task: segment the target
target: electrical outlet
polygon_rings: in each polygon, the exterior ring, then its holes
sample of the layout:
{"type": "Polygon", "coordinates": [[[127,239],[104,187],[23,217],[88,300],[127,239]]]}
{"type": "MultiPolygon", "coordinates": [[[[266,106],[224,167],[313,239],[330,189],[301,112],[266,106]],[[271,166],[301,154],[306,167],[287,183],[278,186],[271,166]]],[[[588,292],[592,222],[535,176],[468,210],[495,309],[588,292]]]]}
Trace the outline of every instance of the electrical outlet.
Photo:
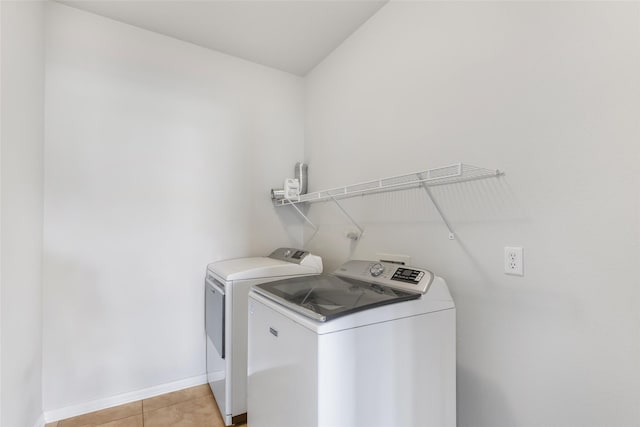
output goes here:
{"type": "Polygon", "coordinates": [[[504,270],[505,274],[513,275],[522,276],[524,275],[523,266],[523,247],[504,247],[504,270]]]}

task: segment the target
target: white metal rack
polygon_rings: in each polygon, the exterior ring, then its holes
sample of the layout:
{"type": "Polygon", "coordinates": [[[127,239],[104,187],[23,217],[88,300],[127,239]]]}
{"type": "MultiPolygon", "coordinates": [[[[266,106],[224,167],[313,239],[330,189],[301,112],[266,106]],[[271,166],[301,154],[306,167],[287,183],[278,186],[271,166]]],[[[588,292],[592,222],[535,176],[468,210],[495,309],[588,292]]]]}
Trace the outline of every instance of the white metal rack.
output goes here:
{"type": "MultiPolygon", "coordinates": [[[[500,176],[504,173],[499,170],[483,168],[462,163],[457,163],[452,165],[384,178],[305,194],[293,199],[283,199],[273,202],[277,206],[291,205],[313,228],[317,230],[315,225],[296,205],[302,203],[309,203],[332,200],[358,229],[361,235],[364,230],[347,212],[339,203],[338,199],[360,195],[420,187],[423,187],[443,221],[449,230],[449,239],[454,239],[453,230],[433,196],[430,187],[500,176]]],[[[351,235],[350,238],[357,240],[360,235],[351,235]]]]}

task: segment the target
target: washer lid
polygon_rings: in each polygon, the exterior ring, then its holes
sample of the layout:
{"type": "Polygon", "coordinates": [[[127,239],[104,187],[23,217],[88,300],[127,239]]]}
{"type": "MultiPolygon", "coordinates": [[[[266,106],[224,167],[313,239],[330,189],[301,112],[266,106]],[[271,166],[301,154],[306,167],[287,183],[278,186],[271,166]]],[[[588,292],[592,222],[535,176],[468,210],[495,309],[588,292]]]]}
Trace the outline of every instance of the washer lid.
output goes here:
{"type": "Polygon", "coordinates": [[[323,321],[364,310],[398,302],[421,298],[421,293],[409,292],[373,283],[330,275],[286,279],[257,285],[253,287],[256,292],[306,316],[316,320],[323,321]]]}
{"type": "Polygon", "coordinates": [[[208,271],[217,275],[226,280],[239,280],[274,277],[281,277],[310,274],[318,274],[322,272],[322,263],[308,263],[298,264],[266,257],[254,257],[250,258],[240,258],[227,260],[211,263],[207,266],[208,271]]]}

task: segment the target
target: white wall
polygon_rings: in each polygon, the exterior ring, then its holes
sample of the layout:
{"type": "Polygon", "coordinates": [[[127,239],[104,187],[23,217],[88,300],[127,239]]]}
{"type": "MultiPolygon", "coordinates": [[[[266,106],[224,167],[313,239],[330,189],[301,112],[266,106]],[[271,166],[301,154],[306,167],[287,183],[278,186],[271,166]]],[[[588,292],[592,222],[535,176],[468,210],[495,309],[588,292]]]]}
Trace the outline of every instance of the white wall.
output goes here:
{"type": "Polygon", "coordinates": [[[43,156],[44,48],[44,8],[42,2],[2,1],[0,5],[1,51],[0,113],[1,191],[0,203],[2,208],[0,227],[0,307],[1,365],[0,424],[4,427],[28,427],[37,422],[42,413],[42,293],[41,279],[43,178],[42,174],[43,156]]]}
{"type": "Polygon", "coordinates": [[[266,254],[276,246],[298,244],[301,234],[300,222],[286,212],[272,209],[268,189],[279,186],[303,151],[303,82],[300,78],[54,3],[48,8],[46,98],[44,261],[44,405],[47,412],[204,374],[203,281],[206,263],[223,258],[266,254]]]}
{"type": "Polygon", "coordinates": [[[312,191],[459,162],[506,170],[505,177],[433,189],[458,236],[454,242],[447,239],[447,232],[422,191],[408,191],[348,200],[343,203],[366,228],[363,239],[354,244],[343,236],[352,228],[334,205],[313,204],[308,213],[321,229],[315,236],[307,229],[308,248],[322,253],[328,271],[349,257],[370,258],[381,252],[410,254],[414,264],[428,267],[448,281],[458,307],[458,425],[474,427],[553,426],[640,426],[640,301],[637,269],[640,258],[640,144],[640,25],[638,3],[390,2],[308,76],[306,148],[312,191]],[[503,275],[503,246],[520,245],[525,248],[525,277],[503,275]]]}

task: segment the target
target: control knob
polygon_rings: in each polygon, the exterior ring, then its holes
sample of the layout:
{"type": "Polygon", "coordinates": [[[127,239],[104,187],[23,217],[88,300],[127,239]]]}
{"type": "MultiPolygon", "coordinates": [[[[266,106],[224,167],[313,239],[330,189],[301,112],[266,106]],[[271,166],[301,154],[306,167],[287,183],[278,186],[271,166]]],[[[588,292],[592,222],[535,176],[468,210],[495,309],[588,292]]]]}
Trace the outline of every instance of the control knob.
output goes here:
{"type": "Polygon", "coordinates": [[[374,277],[378,277],[379,276],[384,272],[385,268],[381,263],[376,263],[372,265],[371,266],[369,270],[370,274],[374,277]]]}

